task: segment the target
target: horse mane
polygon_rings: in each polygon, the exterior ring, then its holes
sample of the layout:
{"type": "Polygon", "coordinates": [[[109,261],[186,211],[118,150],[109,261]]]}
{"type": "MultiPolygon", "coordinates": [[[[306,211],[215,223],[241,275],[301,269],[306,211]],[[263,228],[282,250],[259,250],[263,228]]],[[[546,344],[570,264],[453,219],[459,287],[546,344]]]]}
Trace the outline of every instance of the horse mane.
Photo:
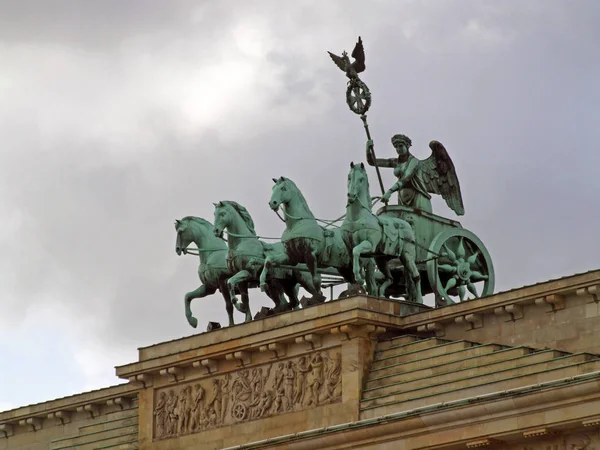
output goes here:
{"type": "Polygon", "coordinates": [[[194,216],[185,216],[179,221],[187,221],[198,222],[209,227],[212,227],[213,225],[205,219],[200,217],[194,216]]]}
{"type": "Polygon", "coordinates": [[[312,214],[312,213],[304,196],[302,192],[297,186],[294,181],[288,178],[282,177],[277,181],[280,182],[286,182],[290,184],[295,190],[299,198],[306,210],[312,214]]]}
{"type": "Polygon", "coordinates": [[[369,178],[365,168],[364,165],[361,165],[361,170],[364,172],[366,181],[367,197],[369,203],[365,206],[368,206],[370,209],[372,202],[372,198],[370,194],[370,191],[369,178]]]}
{"type": "Polygon", "coordinates": [[[247,227],[252,234],[256,237],[256,232],[255,232],[253,219],[245,207],[234,201],[222,201],[221,203],[225,205],[231,206],[240,216],[244,221],[247,227]]]}

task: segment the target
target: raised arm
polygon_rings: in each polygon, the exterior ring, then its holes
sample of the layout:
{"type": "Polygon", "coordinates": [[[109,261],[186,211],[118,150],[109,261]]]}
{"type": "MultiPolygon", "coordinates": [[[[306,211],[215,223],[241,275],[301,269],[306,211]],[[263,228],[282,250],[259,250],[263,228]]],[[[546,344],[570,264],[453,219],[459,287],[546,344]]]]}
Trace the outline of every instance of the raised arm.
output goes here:
{"type": "Polygon", "coordinates": [[[386,168],[391,168],[395,167],[396,162],[396,158],[385,159],[387,158],[378,158],[374,160],[372,150],[374,144],[372,140],[368,140],[366,146],[366,159],[368,164],[372,166],[376,166],[386,168]]]}

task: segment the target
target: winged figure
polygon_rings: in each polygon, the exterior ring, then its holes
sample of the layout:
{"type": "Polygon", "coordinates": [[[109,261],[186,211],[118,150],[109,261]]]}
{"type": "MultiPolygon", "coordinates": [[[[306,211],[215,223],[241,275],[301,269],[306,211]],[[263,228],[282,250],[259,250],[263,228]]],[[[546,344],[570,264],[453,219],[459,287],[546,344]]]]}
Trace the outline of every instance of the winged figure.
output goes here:
{"type": "Polygon", "coordinates": [[[347,77],[352,80],[358,78],[358,74],[365,70],[365,59],[364,48],[360,35],[351,56],[355,61],[351,63],[346,51],[343,52],[341,57],[330,52],[328,52],[333,61],[341,70],[345,72],[347,77]]]}
{"type": "Polygon", "coordinates": [[[432,213],[431,202],[431,194],[437,194],[442,196],[448,206],[458,215],[464,215],[464,206],[458,179],[454,165],[445,147],[438,141],[431,141],[429,146],[433,153],[425,160],[419,160],[410,153],[411,140],[407,136],[398,134],[392,137],[392,143],[398,153],[398,158],[380,159],[373,160],[371,149],[374,144],[370,139],[367,143],[367,162],[373,166],[393,168],[398,181],[383,195],[382,200],[387,203],[394,192],[398,191],[399,203],[408,206],[432,213]]]}

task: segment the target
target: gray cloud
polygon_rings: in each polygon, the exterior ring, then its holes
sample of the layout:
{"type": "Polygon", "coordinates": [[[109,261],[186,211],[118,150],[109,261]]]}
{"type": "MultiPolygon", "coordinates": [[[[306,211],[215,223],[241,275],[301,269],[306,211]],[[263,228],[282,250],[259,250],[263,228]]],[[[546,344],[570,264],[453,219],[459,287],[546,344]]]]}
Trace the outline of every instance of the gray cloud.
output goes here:
{"type": "MultiPolygon", "coordinates": [[[[0,70],[0,92],[5,100],[0,111],[0,231],[0,273],[4,328],[23,322],[29,310],[55,303],[70,314],[93,322],[89,333],[106,349],[130,349],[194,332],[183,316],[183,294],[197,286],[196,258],[175,256],[173,220],[189,214],[212,219],[212,201],[235,199],[249,208],[260,235],[279,236],[283,226],[267,206],[273,176],[285,175],[298,182],[317,217],[334,218],[344,212],[347,163],[364,159],[364,133],[360,120],[345,107],[345,77],[333,66],[325,51],[349,50],[360,33],[368,53],[365,79],[374,93],[369,119],[379,156],[392,155],[389,136],[400,131],[412,137],[416,156],[428,157],[427,142],[436,138],[446,145],[457,167],[466,204],[462,225],[479,235],[492,253],[500,290],[597,267],[599,213],[595,207],[600,157],[594,149],[598,115],[600,62],[594,57],[600,36],[596,23],[600,12],[597,2],[519,1],[369,2],[295,2],[283,8],[276,2],[216,2],[198,6],[198,2],[20,2],[0,5],[0,57],[9,63],[0,70]]],[[[224,319],[221,297],[213,296],[192,305],[201,322],[224,319]]],[[[433,204],[439,214],[454,217],[440,200],[433,204]]],[[[253,292],[253,307],[268,303],[253,292]]],[[[378,187],[372,170],[371,189],[378,187]]]]}

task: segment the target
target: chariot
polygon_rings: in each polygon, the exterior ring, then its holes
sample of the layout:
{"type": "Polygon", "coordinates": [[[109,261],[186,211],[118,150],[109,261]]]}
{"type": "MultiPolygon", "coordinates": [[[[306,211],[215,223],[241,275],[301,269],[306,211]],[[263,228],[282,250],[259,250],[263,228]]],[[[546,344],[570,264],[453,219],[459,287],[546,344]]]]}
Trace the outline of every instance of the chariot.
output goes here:
{"type": "MultiPolygon", "coordinates": [[[[416,261],[421,277],[421,287],[423,295],[434,293],[437,306],[454,303],[455,299],[464,300],[468,291],[475,297],[485,296],[493,294],[495,280],[492,260],[488,251],[482,241],[473,233],[465,228],[457,221],[402,205],[389,205],[379,209],[376,214],[380,216],[387,215],[407,221],[415,229],[416,245],[416,261]]],[[[390,261],[390,268],[395,282],[387,290],[386,295],[392,297],[404,296],[406,292],[404,269],[399,259],[390,261]]]]}

